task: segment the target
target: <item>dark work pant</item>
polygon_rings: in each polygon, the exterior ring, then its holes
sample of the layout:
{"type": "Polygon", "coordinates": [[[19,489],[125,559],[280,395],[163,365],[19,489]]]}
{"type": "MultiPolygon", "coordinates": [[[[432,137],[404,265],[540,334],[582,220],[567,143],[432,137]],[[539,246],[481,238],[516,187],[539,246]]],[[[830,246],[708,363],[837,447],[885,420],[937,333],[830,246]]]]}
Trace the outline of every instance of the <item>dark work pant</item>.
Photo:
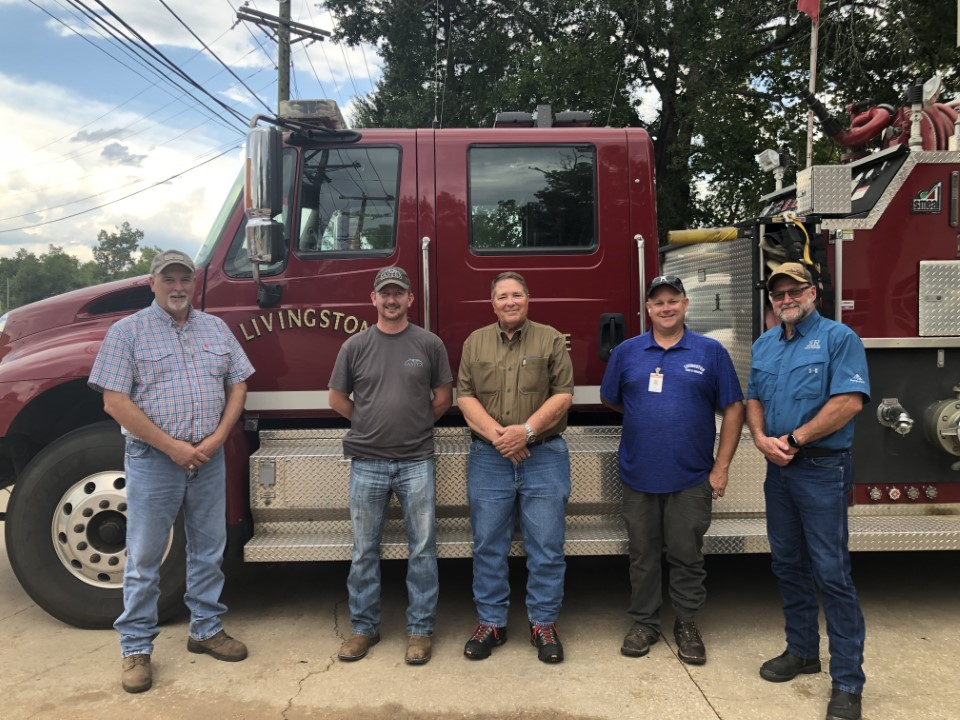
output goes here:
{"type": "Polygon", "coordinates": [[[628,614],[636,624],[659,633],[661,629],[660,612],[662,602],[661,557],[665,553],[669,569],[669,595],[677,617],[684,621],[692,620],[705,601],[705,570],[702,549],[704,536],[711,522],[712,490],[708,480],[696,486],[673,493],[658,494],[637,492],[623,485],[623,514],[628,532],[630,562],[631,598],[628,614]]]}

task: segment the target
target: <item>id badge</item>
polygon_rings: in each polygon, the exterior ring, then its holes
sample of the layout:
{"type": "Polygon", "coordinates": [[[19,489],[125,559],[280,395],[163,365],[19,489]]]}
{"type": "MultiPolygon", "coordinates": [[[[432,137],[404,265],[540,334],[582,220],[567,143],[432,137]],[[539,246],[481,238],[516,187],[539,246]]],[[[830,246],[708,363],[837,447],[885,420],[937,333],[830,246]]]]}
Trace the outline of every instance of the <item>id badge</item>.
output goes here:
{"type": "Polygon", "coordinates": [[[662,393],[663,384],[663,373],[654,372],[650,374],[649,379],[648,392],[662,393]]]}

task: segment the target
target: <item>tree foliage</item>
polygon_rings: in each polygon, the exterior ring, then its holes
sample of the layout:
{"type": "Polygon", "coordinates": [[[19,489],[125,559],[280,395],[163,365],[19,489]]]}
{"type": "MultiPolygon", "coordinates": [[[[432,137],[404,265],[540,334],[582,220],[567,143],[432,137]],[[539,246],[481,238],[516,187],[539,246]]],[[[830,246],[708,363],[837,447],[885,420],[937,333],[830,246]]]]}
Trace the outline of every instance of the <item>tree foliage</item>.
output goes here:
{"type": "Polygon", "coordinates": [[[72,290],[116,279],[148,274],[150,262],[160,250],[155,247],[138,247],[144,232],[132,228],[125,222],[115,233],[109,234],[102,230],[98,235],[98,245],[93,249],[94,260],[83,263],[76,257],[66,253],[62,247],[50,244],[47,252],[37,255],[22,248],[12,257],[0,258],[0,305],[4,311],[72,290]]]}
{"type": "MultiPolygon", "coordinates": [[[[727,223],[747,215],[759,196],[773,189],[773,179],[760,171],[753,158],[761,149],[784,146],[802,165],[806,143],[806,108],[798,102],[798,89],[808,84],[811,25],[809,18],[797,14],[795,0],[599,0],[442,0],[426,3],[409,0],[326,0],[325,5],[337,17],[340,37],[350,43],[377,43],[384,61],[383,74],[372,93],[359,102],[355,118],[357,126],[427,127],[436,117],[444,127],[490,126],[497,110],[531,110],[537,105],[593,111],[595,124],[646,126],[654,140],[660,229],[727,223]]],[[[958,56],[953,35],[956,9],[919,0],[827,0],[821,3],[820,30],[819,94],[838,117],[847,103],[868,99],[897,104],[907,82],[943,71],[949,88],[956,88],[958,56]]],[[[840,153],[822,138],[815,151],[820,162],[835,159],[840,153]]]]}

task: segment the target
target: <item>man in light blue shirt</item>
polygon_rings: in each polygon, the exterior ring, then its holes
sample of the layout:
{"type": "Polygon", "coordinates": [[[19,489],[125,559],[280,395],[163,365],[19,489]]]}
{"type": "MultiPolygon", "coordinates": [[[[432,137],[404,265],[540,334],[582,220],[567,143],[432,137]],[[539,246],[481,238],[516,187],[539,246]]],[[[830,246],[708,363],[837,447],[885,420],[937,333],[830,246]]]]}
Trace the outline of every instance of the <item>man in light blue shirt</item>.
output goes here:
{"type": "Polygon", "coordinates": [[[784,263],[772,273],[767,283],[773,310],[782,323],[763,334],[754,344],[748,392],[747,421],[755,444],[768,461],[764,488],[768,533],[774,570],[783,598],[787,645],[785,653],[762,664],[760,676],[771,682],[789,681],[799,674],[820,672],[818,591],[822,599],[829,641],[833,693],[827,709],[826,720],[860,720],[863,674],[864,622],[850,570],[847,506],[854,473],[850,453],[855,418],[870,395],[865,351],[862,342],[849,327],[822,317],[815,309],[817,289],[808,270],[799,263],[784,263]]]}

